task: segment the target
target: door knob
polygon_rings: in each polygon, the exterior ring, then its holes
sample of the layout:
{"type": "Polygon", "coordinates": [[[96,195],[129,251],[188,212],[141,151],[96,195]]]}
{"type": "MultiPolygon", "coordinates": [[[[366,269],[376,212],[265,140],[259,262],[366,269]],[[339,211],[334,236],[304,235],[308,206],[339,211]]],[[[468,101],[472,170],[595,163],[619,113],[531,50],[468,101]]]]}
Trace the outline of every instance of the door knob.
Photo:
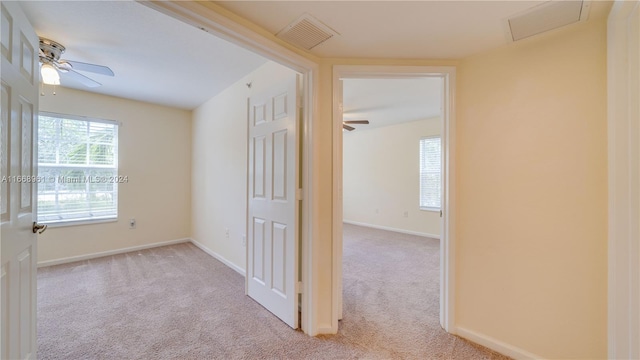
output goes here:
{"type": "Polygon", "coordinates": [[[47,230],[47,225],[45,224],[38,224],[37,222],[33,222],[33,225],[32,229],[33,233],[43,234],[42,233],[47,230]]]}

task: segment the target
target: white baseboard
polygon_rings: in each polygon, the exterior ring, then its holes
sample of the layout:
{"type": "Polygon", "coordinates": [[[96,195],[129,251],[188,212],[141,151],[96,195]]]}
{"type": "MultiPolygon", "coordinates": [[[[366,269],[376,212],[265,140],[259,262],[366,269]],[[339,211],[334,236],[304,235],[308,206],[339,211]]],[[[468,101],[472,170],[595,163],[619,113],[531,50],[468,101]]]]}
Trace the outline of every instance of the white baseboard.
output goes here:
{"type": "Polygon", "coordinates": [[[218,260],[235,271],[242,275],[243,277],[246,276],[246,271],[240,267],[225,258],[221,255],[193,239],[189,239],[193,244],[209,255],[218,260]]]}
{"type": "Polygon", "coordinates": [[[480,345],[484,346],[497,352],[515,359],[541,359],[544,357],[533,354],[527,351],[482,334],[460,327],[456,327],[456,334],[464,338],[480,345]]]}
{"type": "Polygon", "coordinates": [[[440,239],[440,235],[426,233],[407,230],[394,228],[390,227],[376,225],[365,223],[348,220],[343,220],[344,223],[354,225],[372,228],[382,230],[390,231],[407,234],[412,235],[427,237],[436,239],[440,239]]]}
{"type": "Polygon", "coordinates": [[[92,259],[120,254],[130,252],[148,249],[158,247],[176,244],[183,243],[192,241],[188,237],[183,239],[179,239],[137,246],[118,249],[100,252],[77,256],[44,261],[38,263],[38,267],[50,266],[92,259]]]}

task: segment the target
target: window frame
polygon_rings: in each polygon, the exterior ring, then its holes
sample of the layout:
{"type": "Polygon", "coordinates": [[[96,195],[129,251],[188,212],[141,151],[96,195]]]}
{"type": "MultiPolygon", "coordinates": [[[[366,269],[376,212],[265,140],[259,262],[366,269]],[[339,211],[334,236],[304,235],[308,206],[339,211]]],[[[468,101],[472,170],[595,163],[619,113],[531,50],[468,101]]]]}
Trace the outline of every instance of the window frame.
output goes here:
{"type": "Polygon", "coordinates": [[[442,209],[442,152],[442,136],[438,134],[439,135],[434,135],[424,136],[420,138],[419,143],[419,175],[419,195],[418,200],[419,210],[423,211],[434,212],[440,212],[442,209]],[[422,206],[422,175],[423,175],[421,159],[422,145],[422,141],[430,139],[436,139],[436,138],[440,140],[440,167],[439,171],[440,175],[440,190],[439,199],[440,205],[439,207],[429,206],[422,206]]]}
{"type": "MultiPolygon", "coordinates": [[[[45,224],[50,227],[60,227],[86,225],[106,223],[113,222],[117,222],[119,218],[119,182],[115,182],[114,187],[116,199],[115,216],[101,217],[93,219],[89,218],[49,220],[39,220],[39,205],[36,210],[36,218],[39,223],[45,224]]],[[[38,133],[39,130],[40,117],[47,117],[96,123],[108,124],[116,126],[116,150],[114,156],[114,164],[115,176],[118,176],[119,168],[119,157],[120,131],[121,123],[115,120],[113,120],[76,115],[58,113],[54,112],[39,111],[38,116],[38,133]]],[[[36,161],[38,165],[38,178],[40,179],[40,150],[38,145],[36,161]]],[[[36,196],[39,196],[39,182],[36,187],[36,196]]],[[[39,133],[35,144],[39,144],[39,133]]],[[[87,169],[88,167],[79,166],[77,167],[87,169]]]]}

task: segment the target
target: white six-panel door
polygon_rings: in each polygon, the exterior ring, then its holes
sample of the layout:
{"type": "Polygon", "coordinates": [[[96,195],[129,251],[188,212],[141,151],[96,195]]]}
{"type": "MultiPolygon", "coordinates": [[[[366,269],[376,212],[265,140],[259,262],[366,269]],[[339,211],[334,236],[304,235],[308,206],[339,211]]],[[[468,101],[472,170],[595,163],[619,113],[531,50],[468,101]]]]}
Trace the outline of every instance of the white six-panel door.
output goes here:
{"type": "Polygon", "coordinates": [[[298,201],[295,196],[298,185],[298,168],[297,149],[299,144],[297,135],[298,109],[297,89],[298,79],[295,74],[271,86],[269,91],[251,97],[249,101],[249,157],[248,168],[249,180],[248,199],[249,205],[248,218],[247,273],[247,294],[293,328],[298,328],[298,296],[296,286],[298,279],[298,201]]]}
{"type": "Polygon", "coordinates": [[[0,176],[3,180],[0,185],[1,231],[1,276],[0,299],[1,304],[0,357],[4,359],[28,359],[36,357],[36,297],[37,239],[32,230],[36,205],[36,189],[33,182],[21,182],[37,174],[34,146],[38,105],[39,60],[38,55],[38,38],[19,6],[17,2],[1,2],[0,6],[1,42],[1,73],[0,176]]]}

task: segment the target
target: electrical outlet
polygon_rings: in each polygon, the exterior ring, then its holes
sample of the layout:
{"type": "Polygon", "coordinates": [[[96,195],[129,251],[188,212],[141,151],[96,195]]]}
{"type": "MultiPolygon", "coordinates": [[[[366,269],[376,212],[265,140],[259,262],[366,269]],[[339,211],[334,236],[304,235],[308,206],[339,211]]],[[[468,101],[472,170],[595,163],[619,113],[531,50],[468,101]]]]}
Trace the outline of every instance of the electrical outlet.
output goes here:
{"type": "Polygon", "coordinates": [[[135,218],[131,218],[129,221],[129,229],[135,229],[136,227],[136,222],[135,218]]]}
{"type": "Polygon", "coordinates": [[[407,212],[409,211],[404,211],[403,216],[403,217],[408,218],[409,213],[407,212]]]}
{"type": "Polygon", "coordinates": [[[230,237],[229,228],[225,228],[225,237],[228,238],[230,237]]]}
{"type": "Polygon", "coordinates": [[[374,211],[375,214],[379,214],[379,209],[376,208],[374,211]]]}
{"type": "Polygon", "coordinates": [[[242,246],[246,247],[246,235],[243,234],[242,237],[242,246]]]}

